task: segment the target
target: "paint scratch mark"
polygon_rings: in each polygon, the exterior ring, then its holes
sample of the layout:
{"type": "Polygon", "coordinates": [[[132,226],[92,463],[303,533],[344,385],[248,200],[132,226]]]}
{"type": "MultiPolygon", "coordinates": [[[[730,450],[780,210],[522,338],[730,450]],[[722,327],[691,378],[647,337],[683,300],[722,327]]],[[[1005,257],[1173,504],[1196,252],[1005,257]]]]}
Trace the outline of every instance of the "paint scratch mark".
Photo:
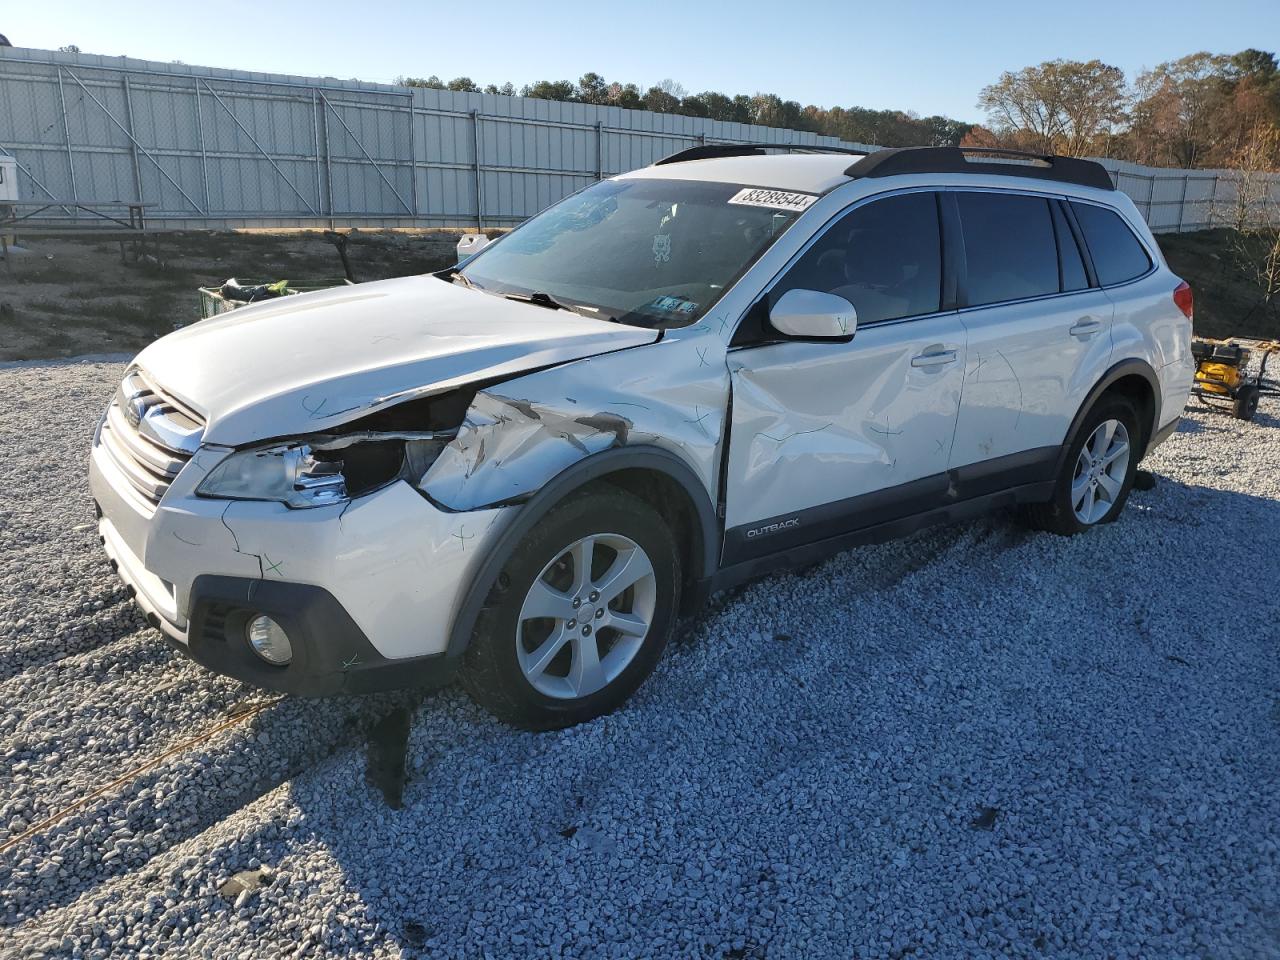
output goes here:
{"type": "Polygon", "coordinates": [[[938,454],[944,454],[946,451],[945,441],[941,438],[935,438],[935,443],[937,450],[938,454]]]}
{"type": "Polygon", "coordinates": [[[374,337],[371,344],[377,344],[389,341],[396,341],[399,339],[397,336],[389,334],[385,334],[374,337]]]}
{"type": "Polygon", "coordinates": [[[264,576],[269,573],[275,573],[278,577],[284,578],[280,568],[283,566],[283,561],[275,562],[271,562],[269,555],[263,553],[263,561],[265,565],[264,576]]]}
{"type": "Polygon", "coordinates": [[[173,536],[181,542],[193,546],[198,547],[203,546],[203,543],[191,541],[183,537],[175,531],[171,531],[173,536]]]}
{"type": "Polygon", "coordinates": [[[466,540],[474,539],[475,535],[473,534],[467,534],[465,530],[465,525],[461,525],[458,530],[452,534],[453,537],[459,540],[462,550],[466,550],[466,540]]]}
{"type": "Polygon", "coordinates": [[[590,451],[578,436],[565,432],[560,434],[561,438],[567,441],[577,450],[584,454],[589,454],[590,451]]]}
{"type": "Polygon", "coordinates": [[[895,436],[902,435],[903,431],[901,429],[895,430],[889,427],[887,419],[883,428],[876,424],[869,424],[868,429],[875,433],[884,436],[895,436]]]}
{"type": "Polygon", "coordinates": [[[303,408],[314,418],[320,416],[324,407],[327,402],[327,398],[322,398],[319,403],[314,406],[308,405],[309,395],[303,397],[301,401],[303,408]]]}
{"type": "Polygon", "coordinates": [[[761,432],[758,436],[766,438],[780,444],[789,440],[795,437],[819,432],[827,429],[833,425],[830,421],[822,426],[806,430],[795,431],[780,438],[774,436],[766,432],[761,432]]]}
{"type": "Polygon", "coordinates": [[[685,419],[685,423],[696,425],[705,436],[710,436],[704,424],[705,419],[710,416],[712,411],[700,412],[700,407],[695,404],[695,418],[691,419],[685,419]]]}
{"type": "Polygon", "coordinates": [[[1018,427],[1023,410],[1024,396],[1020,380],[1013,366],[1006,358],[1000,350],[996,352],[1008,366],[1018,388],[1019,392],[1019,406],[1018,413],[1013,428],[1016,431],[1018,427]]]}
{"type": "Polygon", "coordinates": [[[711,366],[710,362],[705,358],[710,348],[708,347],[700,347],[695,348],[700,362],[700,366],[711,366]]]}
{"type": "Polygon", "coordinates": [[[346,671],[360,664],[361,662],[358,654],[353,654],[350,658],[342,662],[342,669],[346,671]]]}
{"type": "Polygon", "coordinates": [[[976,356],[976,362],[974,367],[970,374],[976,381],[978,374],[987,361],[979,352],[976,356]]]}

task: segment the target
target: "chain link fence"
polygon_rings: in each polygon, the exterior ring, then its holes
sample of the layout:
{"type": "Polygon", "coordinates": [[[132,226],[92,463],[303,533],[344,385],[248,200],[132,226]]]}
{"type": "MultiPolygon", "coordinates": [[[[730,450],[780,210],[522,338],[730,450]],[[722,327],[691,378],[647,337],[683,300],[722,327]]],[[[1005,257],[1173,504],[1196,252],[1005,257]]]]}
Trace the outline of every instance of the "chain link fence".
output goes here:
{"type": "MultiPolygon", "coordinates": [[[[325,226],[510,227],[590,182],[645,165],[678,150],[703,143],[747,143],[876,149],[803,132],[598,106],[323,79],[313,79],[0,46],[0,155],[16,158],[20,198],[13,213],[43,227],[147,224],[177,229],[325,226]]],[[[1249,219],[1274,222],[1280,214],[1280,176],[1248,174],[1247,192],[1237,171],[1168,170],[1103,159],[1118,188],[1130,194],[1156,231],[1184,231],[1231,223],[1243,196],[1249,219]]]]}

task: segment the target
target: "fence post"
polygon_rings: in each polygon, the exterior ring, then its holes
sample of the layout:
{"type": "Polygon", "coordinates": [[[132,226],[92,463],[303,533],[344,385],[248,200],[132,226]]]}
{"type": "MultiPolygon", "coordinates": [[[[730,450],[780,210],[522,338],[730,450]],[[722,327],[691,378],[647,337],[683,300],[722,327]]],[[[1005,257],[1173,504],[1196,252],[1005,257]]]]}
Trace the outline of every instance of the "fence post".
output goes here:
{"type": "Polygon", "coordinates": [[[203,121],[203,115],[199,79],[197,78],[194,85],[197,127],[201,164],[201,176],[206,218],[211,214],[210,192],[206,143],[203,121]]]}
{"type": "Polygon", "coordinates": [[[131,96],[131,91],[128,74],[124,74],[122,78],[126,119],[130,141],[130,147],[134,177],[136,195],[139,203],[143,203],[143,188],[137,146],[135,141],[136,133],[131,96]]]}
{"type": "Polygon", "coordinates": [[[477,232],[483,232],[483,181],[481,155],[480,116],[478,109],[473,109],[471,113],[473,122],[473,140],[475,185],[477,208],[477,232]]]}
{"type": "Polygon", "coordinates": [[[324,208],[322,193],[322,160],[320,151],[319,130],[319,110],[318,95],[316,89],[312,87],[312,124],[315,180],[316,188],[316,208],[322,215],[324,208]]]}
{"type": "Polygon", "coordinates": [[[1217,200],[1219,178],[1219,174],[1215,172],[1213,179],[1212,193],[1209,208],[1209,217],[1206,226],[1208,229],[1212,229],[1216,220],[1217,200]]]}
{"type": "Polygon", "coordinates": [[[416,149],[416,131],[414,97],[411,90],[408,94],[408,123],[409,145],[409,165],[411,180],[411,196],[412,214],[410,226],[415,226],[419,215],[417,176],[416,149]]]}
{"type": "Polygon", "coordinates": [[[331,150],[329,137],[328,118],[328,109],[321,109],[319,114],[323,127],[323,140],[326,196],[327,200],[330,230],[335,227],[334,213],[331,150]]]}
{"type": "Polygon", "coordinates": [[[596,135],[596,180],[599,181],[603,179],[603,175],[604,133],[602,121],[597,121],[595,125],[596,135]]]}
{"type": "Polygon", "coordinates": [[[1178,210],[1178,219],[1176,232],[1181,233],[1183,229],[1187,190],[1189,178],[1189,171],[1184,170],[1182,178],[1180,200],[1178,210]]]}
{"type": "MultiPolygon", "coordinates": [[[[72,195],[73,204],[78,204],[78,197],[72,148],[71,144],[63,81],[63,71],[60,64],[57,68],[57,81],[59,100],[69,172],[69,179],[72,195]]],[[[80,210],[76,209],[72,215],[78,218],[80,210]]]]}

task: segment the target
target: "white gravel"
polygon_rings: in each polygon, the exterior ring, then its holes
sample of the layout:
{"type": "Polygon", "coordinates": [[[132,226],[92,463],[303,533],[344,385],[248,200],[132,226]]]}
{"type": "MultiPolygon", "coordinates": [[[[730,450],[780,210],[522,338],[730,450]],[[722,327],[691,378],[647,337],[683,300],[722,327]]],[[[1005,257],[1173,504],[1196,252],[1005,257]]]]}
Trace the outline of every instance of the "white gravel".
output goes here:
{"type": "MultiPolygon", "coordinates": [[[[560,734],[523,735],[496,724],[453,689],[416,705],[403,810],[391,810],[365,779],[361,731],[404,697],[282,702],[91,801],[56,826],[0,854],[0,956],[915,957],[1003,956],[1266,957],[1280,950],[1280,407],[1267,399],[1254,425],[1196,411],[1148,464],[1161,476],[1155,491],[1135,493],[1121,522],[1070,541],[1022,531],[1003,516],[850,553],[799,576],[777,576],[722,601],[672,647],[657,673],[622,713],[560,734]]],[[[273,699],[186,663],[141,622],[99,551],[84,477],[92,424],[123,369],[117,362],[15,364],[0,370],[0,758],[0,842],[244,707],[273,699]]]]}

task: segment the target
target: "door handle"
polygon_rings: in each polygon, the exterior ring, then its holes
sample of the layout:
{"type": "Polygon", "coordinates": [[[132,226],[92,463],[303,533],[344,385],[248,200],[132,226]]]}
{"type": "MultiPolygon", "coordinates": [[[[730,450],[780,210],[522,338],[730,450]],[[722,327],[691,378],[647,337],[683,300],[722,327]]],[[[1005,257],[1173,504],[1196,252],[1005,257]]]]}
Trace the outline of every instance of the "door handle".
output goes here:
{"type": "Polygon", "coordinates": [[[957,358],[957,350],[940,350],[914,356],[910,362],[912,367],[935,367],[955,362],[957,358]]]}
{"type": "Polygon", "coordinates": [[[1102,325],[1101,321],[1093,318],[1083,318],[1078,321],[1069,329],[1069,333],[1073,336],[1083,339],[1088,337],[1096,333],[1101,329],[1102,325]]]}

